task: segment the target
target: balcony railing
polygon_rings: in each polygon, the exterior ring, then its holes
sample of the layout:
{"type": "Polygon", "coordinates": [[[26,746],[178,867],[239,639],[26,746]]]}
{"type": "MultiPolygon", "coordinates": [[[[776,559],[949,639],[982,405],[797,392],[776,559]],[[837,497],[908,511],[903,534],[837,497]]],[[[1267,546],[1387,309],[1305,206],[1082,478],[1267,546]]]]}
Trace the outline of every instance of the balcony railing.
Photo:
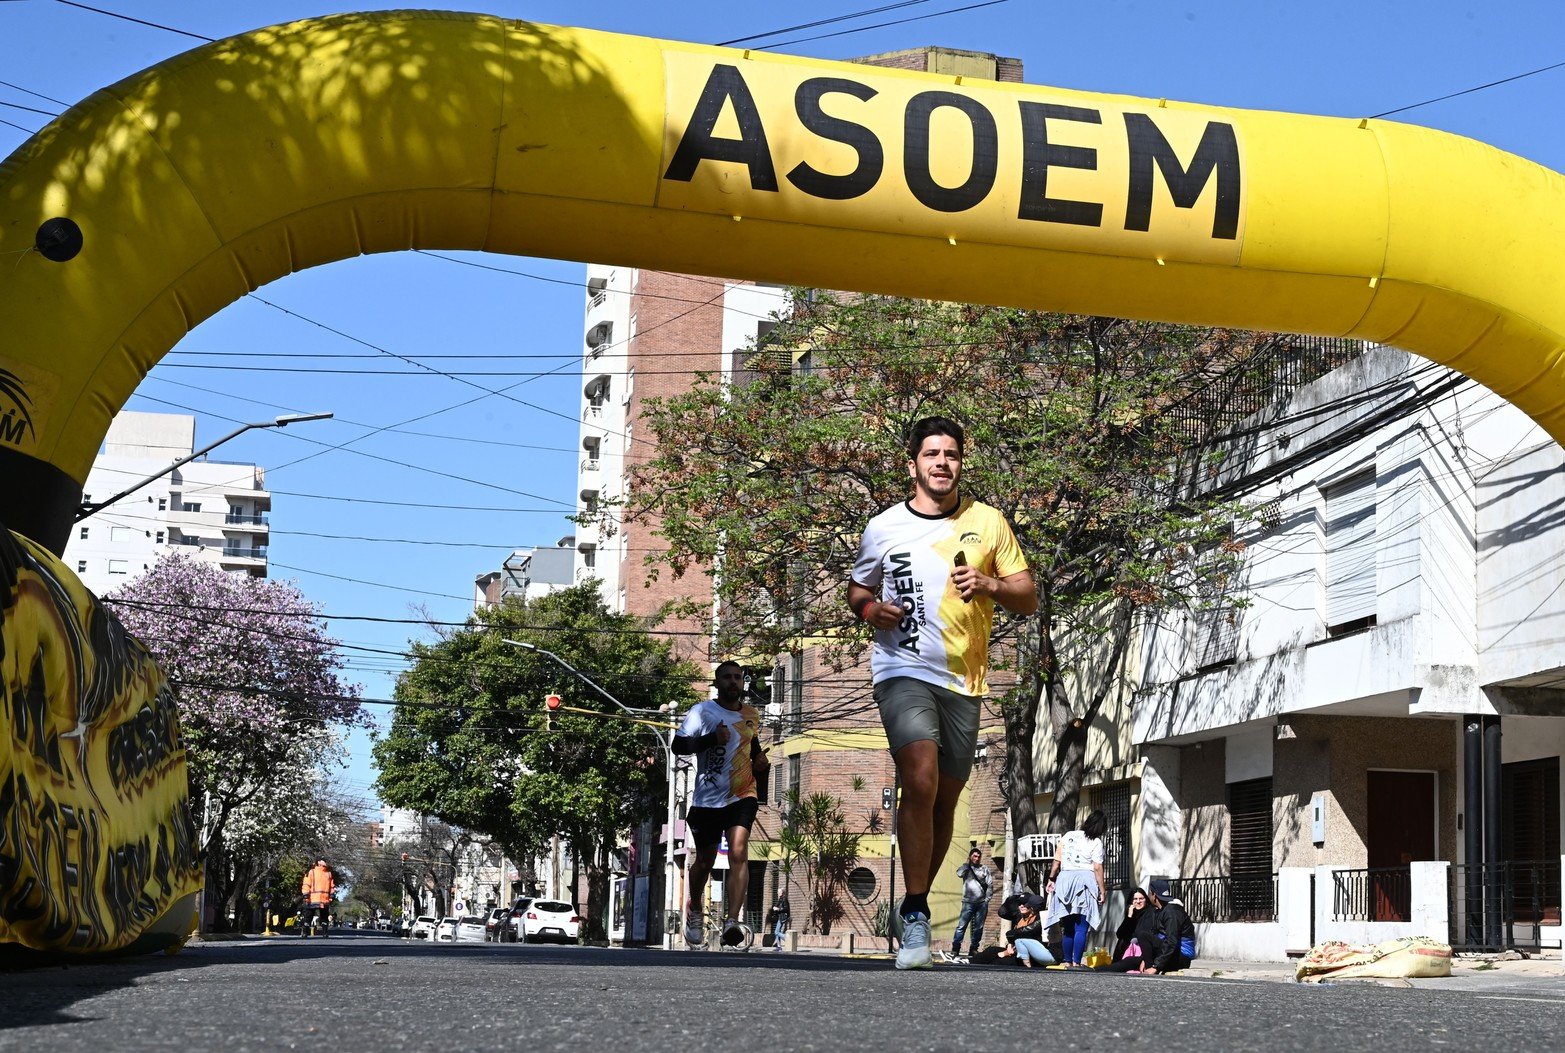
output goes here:
{"type": "Polygon", "coordinates": [[[267,550],[265,546],[248,547],[233,545],[224,545],[222,555],[226,558],[237,558],[263,560],[267,558],[267,550]]]}
{"type": "Polygon", "coordinates": [[[1562,909],[1560,860],[1556,859],[1536,861],[1504,861],[1494,864],[1451,864],[1450,869],[1449,941],[1454,948],[1472,951],[1495,951],[1516,948],[1543,950],[1542,927],[1560,925],[1562,909]]]}
{"type": "Polygon", "coordinates": [[[1253,875],[1200,877],[1170,879],[1172,893],[1183,902],[1187,913],[1193,922],[1225,923],[1230,922],[1257,923],[1273,922],[1276,918],[1277,875],[1253,875]]]}
{"type": "Polygon", "coordinates": [[[580,464],[581,471],[586,472],[597,472],[600,468],[600,459],[588,457],[582,460],[580,464]]]}
{"type": "Polygon", "coordinates": [[[584,410],[584,417],[589,418],[601,418],[603,411],[603,402],[589,402],[584,410]]]}
{"type": "Polygon", "coordinates": [[[225,516],[225,525],[238,525],[269,526],[269,517],[264,514],[242,514],[230,513],[225,516]]]}
{"type": "Polygon", "coordinates": [[[1411,901],[1411,869],[1407,867],[1390,867],[1334,871],[1334,890],[1333,921],[1407,922],[1412,920],[1411,901]]]}

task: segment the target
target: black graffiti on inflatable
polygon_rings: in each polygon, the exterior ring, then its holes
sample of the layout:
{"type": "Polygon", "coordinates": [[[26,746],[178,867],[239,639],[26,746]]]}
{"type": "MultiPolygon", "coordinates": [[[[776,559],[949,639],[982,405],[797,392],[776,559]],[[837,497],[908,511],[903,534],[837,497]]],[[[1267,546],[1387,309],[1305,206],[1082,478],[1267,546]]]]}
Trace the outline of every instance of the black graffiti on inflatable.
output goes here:
{"type": "Polygon", "coordinates": [[[0,956],[31,951],[96,953],[178,946],[191,930],[193,895],[199,883],[198,854],[174,696],[149,653],[50,553],[0,528],[0,726],[9,730],[0,740],[0,956]]]}

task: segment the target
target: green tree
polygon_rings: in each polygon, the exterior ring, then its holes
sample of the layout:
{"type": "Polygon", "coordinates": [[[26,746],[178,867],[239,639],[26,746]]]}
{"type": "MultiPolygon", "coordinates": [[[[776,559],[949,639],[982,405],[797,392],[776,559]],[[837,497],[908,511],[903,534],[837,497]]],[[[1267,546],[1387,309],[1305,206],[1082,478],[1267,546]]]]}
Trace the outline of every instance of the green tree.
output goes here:
{"type": "Polygon", "coordinates": [[[506,637],[548,649],[631,708],[675,712],[695,699],[691,686],[701,674],[675,658],[668,643],[654,637],[641,619],[609,611],[590,582],[523,603],[512,601],[476,614],[469,625],[430,644],[414,643],[414,666],[399,679],[391,728],[375,746],[380,797],[390,805],[418,810],[500,844],[512,858],[524,858],[555,834],[567,839],[588,877],[587,939],[605,938],[610,853],[618,835],[660,811],[666,783],[663,752],[655,729],[626,719],[625,714],[545,656],[502,643],[506,637]],[[543,699],[557,693],[571,710],[558,715],[554,732],[545,729],[543,699]]]}
{"type": "Polygon", "coordinates": [[[872,515],[909,494],[904,436],[913,419],[939,412],[960,421],[968,432],[963,492],[998,507],[1013,525],[1038,581],[1039,615],[1019,620],[998,609],[992,651],[995,669],[1012,671],[1015,686],[1001,697],[1006,726],[1008,797],[1017,833],[1036,832],[1034,742],[1040,709],[1055,731],[1053,829],[1072,825],[1081,784],[1087,729],[1122,678],[1136,613],[1179,606],[1210,607],[1236,569],[1241,546],[1231,540],[1237,505],[1198,499],[1198,485],[1221,467],[1213,441],[1221,430],[1266,403],[1276,359],[1294,340],[1269,335],[881,297],[845,296],[802,290],[745,372],[727,387],[706,375],[685,395],[644,402],[644,417],[659,453],[634,471],[626,519],[650,516],[669,546],[647,558],[649,576],[710,568],[723,611],[718,648],[778,654],[817,645],[837,670],[866,651],[869,632],[846,611],[843,596],[863,526],[872,515]]]}
{"type": "MultiPolygon", "coordinates": [[[[878,810],[869,812],[863,827],[856,830],[850,828],[842,799],[824,791],[803,795],[790,790],[783,803],[782,823],[776,840],[783,874],[791,878],[795,866],[802,868],[810,897],[808,925],[824,936],[830,933],[832,924],[844,915],[840,894],[858,861],[862,837],[880,830],[881,820],[878,810]]],[[[855,791],[863,788],[863,779],[855,778],[852,784],[855,791]]]]}

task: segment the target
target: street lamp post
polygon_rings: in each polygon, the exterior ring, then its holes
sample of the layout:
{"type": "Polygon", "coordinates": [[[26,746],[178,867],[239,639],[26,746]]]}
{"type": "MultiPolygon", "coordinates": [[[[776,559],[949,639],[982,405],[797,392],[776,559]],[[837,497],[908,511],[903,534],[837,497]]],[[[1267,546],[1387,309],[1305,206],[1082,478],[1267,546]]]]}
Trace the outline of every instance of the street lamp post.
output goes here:
{"type": "Polygon", "coordinates": [[[74,517],[74,522],[78,522],[115,503],[151,483],[249,430],[285,427],[290,424],[332,418],[334,413],[322,413],[281,415],[272,421],[246,423],[214,442],[175,461],[160,471],[142,479],[130,487],[102,501],[96,502],[83,501],[74,517]]]}
{"type": "MultiPolygon", "coordinates": [[[[674,933],[668,927],[667,921],[675,909],[674,898],[676,873],[673,856],[673,846],[676,811],[675,781],[676,777],[675,758],[672,748],[675,729],[670,727],[666,741],[660,733],[655,736],[666,755],[667,789],[665,866],[665,903],[663,949],[673,949],[674,933]]],[[[638,716],[645,711],[639,711],[627,706],[557,654],[531,643],[502,638],[503,643],[538,653],[546,656],[592,688],[599,694],[627,714],[638,716]]]]}

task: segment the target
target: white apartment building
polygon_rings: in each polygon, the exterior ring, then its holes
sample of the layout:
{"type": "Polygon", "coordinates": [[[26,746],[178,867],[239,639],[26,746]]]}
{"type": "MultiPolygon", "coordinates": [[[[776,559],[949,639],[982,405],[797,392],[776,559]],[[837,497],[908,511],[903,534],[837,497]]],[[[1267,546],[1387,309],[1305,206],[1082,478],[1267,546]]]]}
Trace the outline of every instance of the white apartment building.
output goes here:
{"type": "MultiPolygon", "coordinates": [[[[95,594],[104,594],[150,568],[161,552],[178,551],[215,563],[232,573],[266,577],[271,497],[265,488],[264,469],[251,464],[204,459],[187,463],[76,524],[62,558],[95,594]]],[[[115,417],[84,486],[83,504],[106,499],[192,454],[195,447],[195,417],[188,415],[123,411],[115,417]]]]}
{"type": "Polygon", "coordinates": [[[474,610],[495,606],[507,598],[531,600],[569,586],[575,580],[573,566],[576,556],[574,536],[566,536],[553,548],[535,548],[515,550],[504,560],[500,569],[475,576],[474,585],[474,610]]]}
{"type": "Polygon", "coordinates": [[[1247,572],[1227,603],[1206,614],[1163,617],[1148,629],[1122,747],[1100,742],[1092,804],[1115,779],[1135,801],[1139,878],[1158,873],[1183,879],[1187,908],[1206,925],[1204,955],[1275,958],[1309,940],[1431,933],[1459,947],[1557,949],[1561,939],[1562,758],[1565,754],[1565,515],[1565,451],[1518,409],[1446,368],[1390,348],[1375,348],[1249,421],[1251,438],[1230,462],[1226,479],[1261,504],[1262,514],[1239,534],[1247,544],[1247,572]]]}

